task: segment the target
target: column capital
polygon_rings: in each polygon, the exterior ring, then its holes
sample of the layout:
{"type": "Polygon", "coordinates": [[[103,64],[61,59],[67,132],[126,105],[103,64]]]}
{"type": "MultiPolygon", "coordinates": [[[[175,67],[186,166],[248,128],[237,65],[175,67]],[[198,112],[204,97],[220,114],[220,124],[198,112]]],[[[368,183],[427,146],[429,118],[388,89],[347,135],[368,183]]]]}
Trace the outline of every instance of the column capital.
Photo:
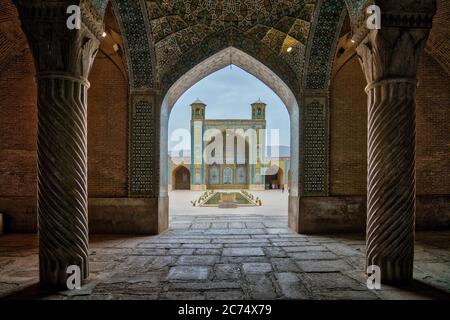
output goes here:
{"type": "Polygon", "coordinates": [[[379,30],[371,30],[358,46],[356,50],[369,87],[373,85],[374,83],[388,79],[416,79],[418,64],[429,35],[430,29],[424,28],[415,28],[392,27],[388,28],[383,28],[379,30]]]}
{"type": "Polygon", "coordinates": [[[54,1],[14,0],[20,16],[22,28],[28,40],[34,59],[37,75],[57,74],[69,77],[74,77],[86,81],[98,49],[103,28],[102,19],[90,2],[86,0],[73,1],[65,0],[54,1]],[[71,5],[79,5],[81,14],[81,28],[70,30],[67,26],[67,20],[70,16],[66,9],[71,5]]]}
{"type": "Polygon", "coordinates": [[[358,45],[366,41],[369,34],[380,30],[369,30],[367,27],[367,20],[370,15],[366,12],[369,6],[374,5],[378,6],[380,8],[381,18],[381,30],[392,29],[392,28],[413,29],[422,29],[429,30],[432,26],[432,22],[436,9],[436,0],[405,0],[401,1],[381,0],[368,1],[367,5],[360,11],[354,22],[353,29],[353,35],[352,40],[358,45]]]}

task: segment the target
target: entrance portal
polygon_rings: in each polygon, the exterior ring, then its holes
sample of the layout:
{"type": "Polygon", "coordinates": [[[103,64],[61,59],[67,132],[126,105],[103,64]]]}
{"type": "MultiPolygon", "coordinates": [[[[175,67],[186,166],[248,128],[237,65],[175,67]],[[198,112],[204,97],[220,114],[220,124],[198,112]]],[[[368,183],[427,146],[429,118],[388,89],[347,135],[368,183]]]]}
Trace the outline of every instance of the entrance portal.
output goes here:
{"type": "Polygon", "coordinates": [[[174,171],[173,178],[173,185],[174,190],[190,190],[190,182],[191,178],[190,171],[186,168],[184,166],[180,166],[174,171]]]}
{"type": "MultiPolygon", "coordinates": [[[[299,141],[300,111],[296,96],[282,79],[264,64],[248,54],[236,48],[231,46],[201,61],[175,81],[167,91],[162,102],[160,118],[161,122],[160,139],[160,167],[165,167],[168,162],[169,146],[169,120],[172,109],[180,97],[190,88],[205,77],[230,65],[230,60],[234,66],[244,70],[262,82],[276,94],[288,111],[290,126],[290,144],[289,160],[291,173],[289,192],[286,196],[286,203],[290,203],[281,211],[288,212],[288,219],[289,227],[298,231],[298,204],[299,168],[299,155],[300,145],[299,141]]],[[[197,151],[195,135],[199,132],[203,133],[208,129],[202,112],[197,115],[194,110],[194,119],[204,124],[191,128],[191,148],[191,153],[195,159],[191,165],[191,176],[193,176],[191,190],[198,192],[207,192],[207,184],[210,180],[217,181],[226,181],[219,189],[230,189],[226,187],[238,181],[247,181],[254,179],[255,184],[249,184],[249,189],[255,192],[254,197],[260,199],[263,207],[275,203],[279,203],[280,199],[275,199],[279,195],[274,193],[258,194],[258,192],[264,192],[264,184],[263,167],[257,163],[249,170],[248,174],[244,175],[237,166],[226,166],[211,171],[207,164],[202,162],[201,157],[204,146],[201,142],[197,151]],[[202,187],[196,188],[197,184],[202,187]]],[[[178,193],[176,197],[186,197],[170,204],[168,185],[171,170],[160,170],[160,197],[167,205],[161,206],[159,216],[165,221],[169,221],[169,206],[172,206],[171,212],[178,212],[197,211],[202,209],[193,205],[203,194],[191,195],[178,193]],[[182,202],[190,205],[182,208],[177,207],[182,202]]],[[[284,181],[284,174],[280,171],[275,178],[278,189],[281,185],[287,187],[284,181]]],[[[254,213],[261,213],[261,208],[255,207],[254,213]]],[[[211,214],[210,208],[202,208],[207,209],[205,213],[211,214]]],[[[257,111],[255,117],[259,116],[257,111]]]]}
{"type": "Polygon", "coordinates": [[[281,168],[278,168],[276,173],[271,175],[266,175],[265,178],[265,182],[266,190],[279,189],[283,189],[284,187],[284,176],[283,172],[281,168]]]}

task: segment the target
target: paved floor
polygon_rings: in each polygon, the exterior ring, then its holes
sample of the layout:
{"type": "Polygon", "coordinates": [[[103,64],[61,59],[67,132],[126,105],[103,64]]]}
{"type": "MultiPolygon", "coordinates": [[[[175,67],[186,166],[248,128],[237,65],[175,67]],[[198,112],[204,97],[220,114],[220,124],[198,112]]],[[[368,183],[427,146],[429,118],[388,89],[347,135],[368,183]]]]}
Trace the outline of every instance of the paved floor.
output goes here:
{"type": "Polygon", "coordinates": [[[402,288],[383,286],[381,291],[371,291],[366,288],[364,274],[364,238],[358,235],[318,236],[298,235],[287,229],[287,216],[280,214],[270,215],[260,207],[260,213],[244,213],[238,214],[227,211],[217,214],[172,214],[170,230],[159,236],[136,237],[128,236],[92,236],[90,250],[91,282],[81,290],[62,292],[51,296],[39,294],[37,286],[38,276],[37,240],[35,235],[8,235],[0,237],[0,298],[81,299],[413,299],[450,298],[450,232],[423,232],[417,234],[416,255],[414,274],[415,281],[411,286],[402,288]]]}
{"type": "Polygon", "coordinates": [[[210,216],[227,215],[249,215],[254,214],[287,217],[288,203],[288,192],[283,193],[279,190],[257,191],[250,192],[256,197],[259,197],[262,201],[263,206],[230,208],[225,209],[216,207],[193,207],[191,202],[197,199],[203,192],[187,191],[183,191],[173,191],[169,193],[170,205],[170,216],[183,215],[192,215],[201,216],[206,215],[210,216]]]}

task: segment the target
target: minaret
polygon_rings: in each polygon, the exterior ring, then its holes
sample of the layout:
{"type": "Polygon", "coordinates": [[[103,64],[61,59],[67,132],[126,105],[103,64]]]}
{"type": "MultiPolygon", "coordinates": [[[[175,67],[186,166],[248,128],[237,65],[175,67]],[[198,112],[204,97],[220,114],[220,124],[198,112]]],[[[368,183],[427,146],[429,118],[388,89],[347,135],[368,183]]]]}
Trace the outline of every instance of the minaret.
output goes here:
{"type": "Polygon", "coordinates": [[[197,98],[191,105],[192,114],[191,117],[192,120],[204,120],[205,118],[205,112],[206,104],[197,98]]]}
{"type": "Polygon", "coordinates": [[[265,114],[266,104],[259,99],[257,101],[251,104],[252,108],[252,119],[255,120],[264,120],[265,118],[265,114]]]}
{"type": "Polygon", "coordinates": [[[204,150],[204,143],[203,139],[204,135],[204,125],[206,104],[197,98],[191,105],[191,190],[200,191],[206,189],[205,180],[205,168],[203,156],[204,150]]]}
{"type": "Polygon", "coordinates": [[[266,122],[265,118],[266,108],[266,104],[259,98],[257,101],[251,104],[252,112],[252,120],[254,120],[260,124],[259,128],[257,130],[257,143],[254,152],[256,152],[256,163],[252,164],[250,170],[251,176],[249,189],[253,190],[265,190],[264,179],[264,173],[265,151],[266,138],[265,136],[266,122]]]}

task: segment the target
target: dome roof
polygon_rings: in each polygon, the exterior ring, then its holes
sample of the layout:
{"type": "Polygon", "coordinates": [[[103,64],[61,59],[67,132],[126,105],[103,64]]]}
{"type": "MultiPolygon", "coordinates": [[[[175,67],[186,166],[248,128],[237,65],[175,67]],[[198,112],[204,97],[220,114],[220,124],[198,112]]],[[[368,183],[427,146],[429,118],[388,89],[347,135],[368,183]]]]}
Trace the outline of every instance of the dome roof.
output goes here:
{"type": "Polygon", "coordinates": [[[207,105],[198,98],[192,103],[192,105],[197,104],[198,104],[207,105]]]}
{"type": "Polygon", "coordinates": [[[266,103],[265,103],[259,98],[258,100],[251,104],[254,105],[258,104],[262,104],[266,105],[266,103]]]}

